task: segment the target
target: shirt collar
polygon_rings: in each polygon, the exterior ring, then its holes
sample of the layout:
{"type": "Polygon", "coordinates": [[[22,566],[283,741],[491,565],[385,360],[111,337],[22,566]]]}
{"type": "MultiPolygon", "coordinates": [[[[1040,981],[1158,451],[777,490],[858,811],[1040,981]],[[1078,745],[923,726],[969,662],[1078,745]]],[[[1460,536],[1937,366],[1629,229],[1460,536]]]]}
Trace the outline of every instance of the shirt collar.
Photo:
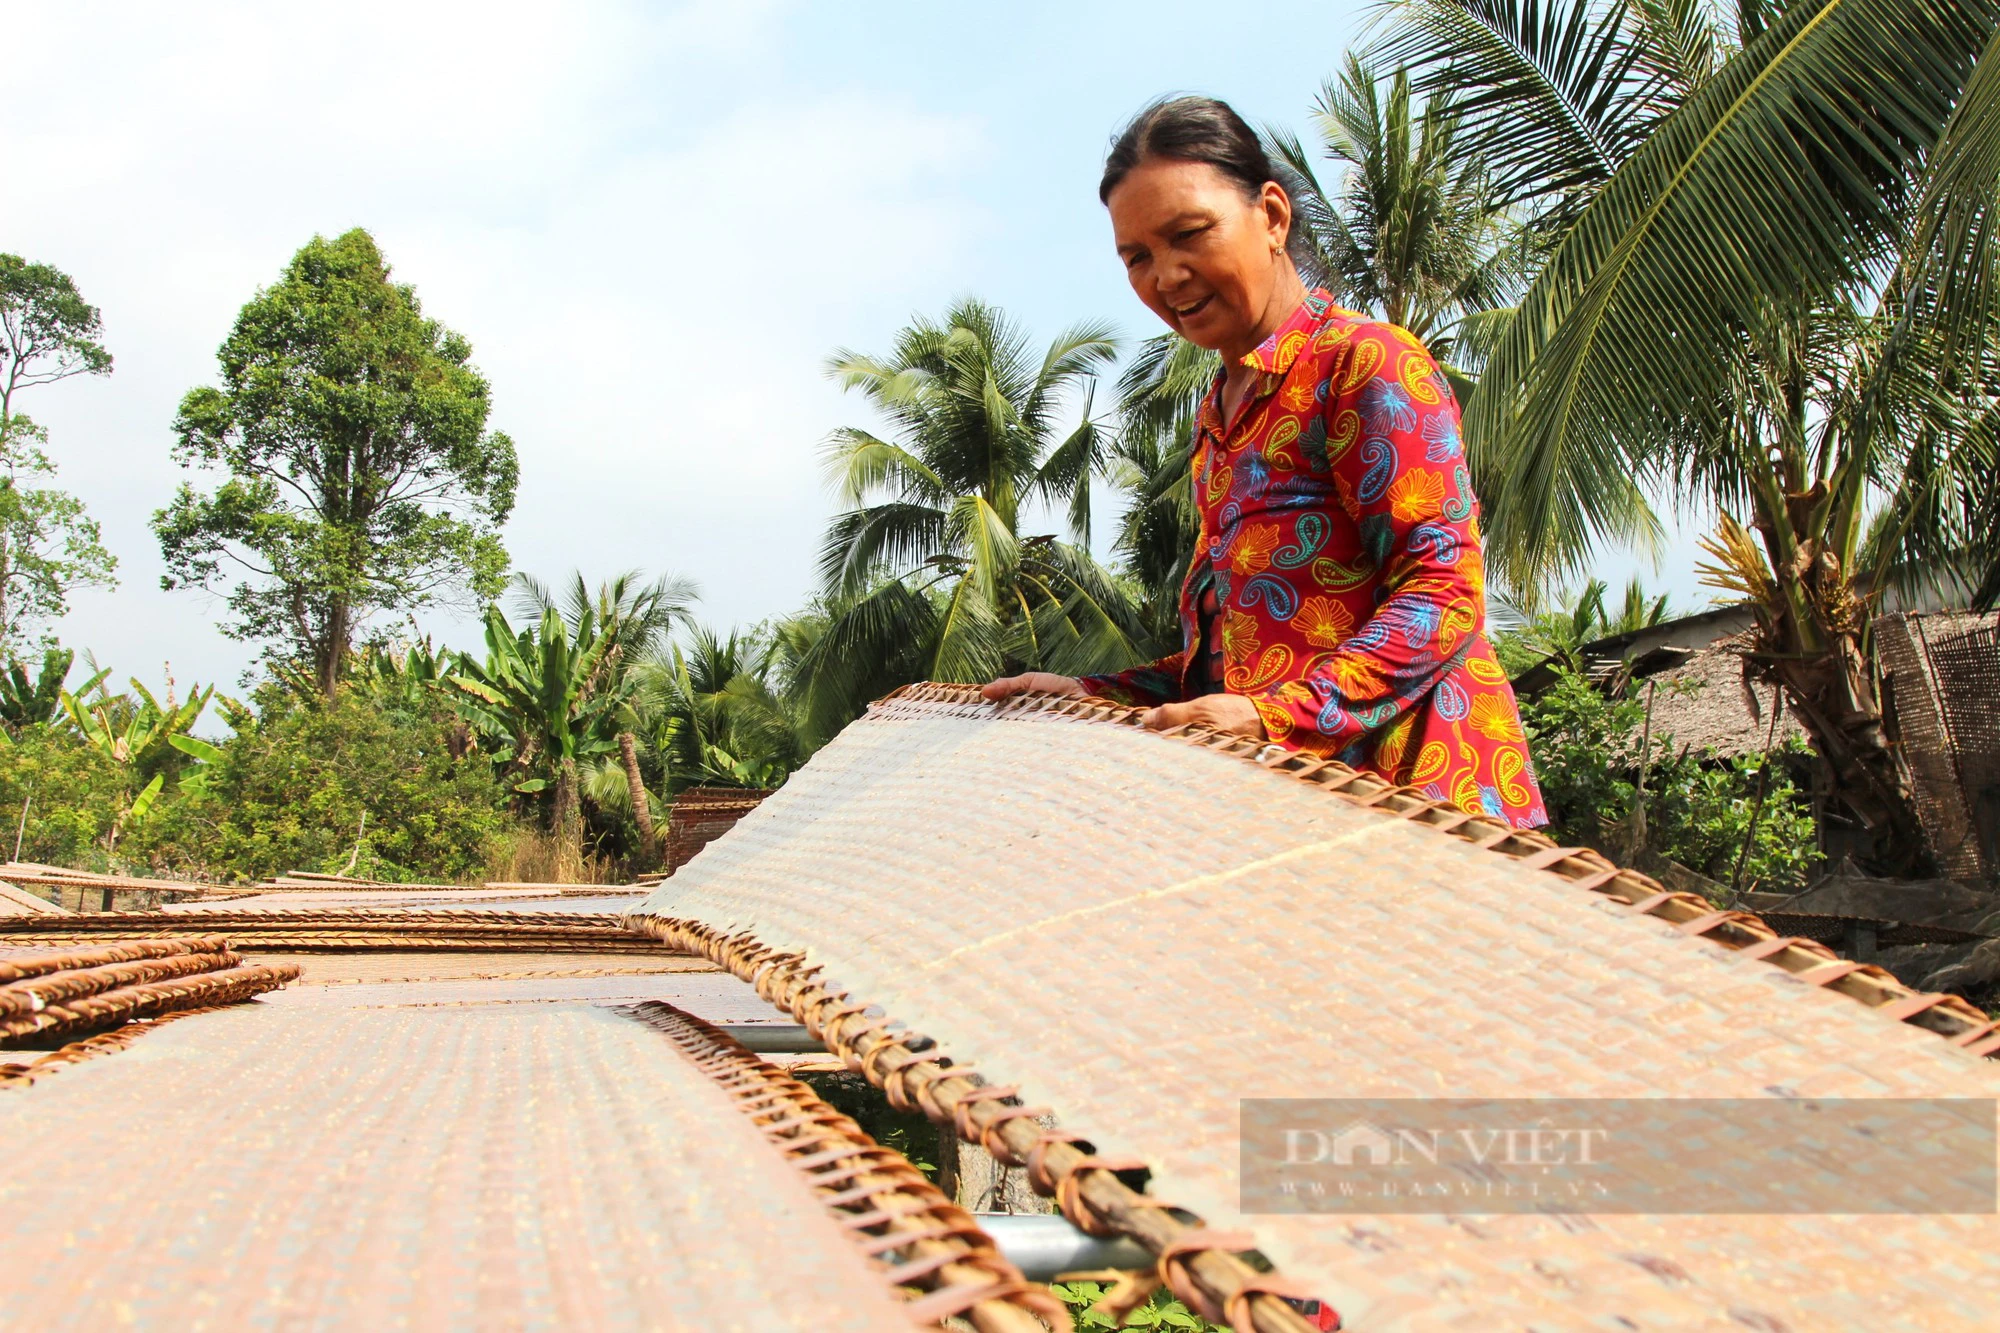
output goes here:
{"type": "Polygon", "coordinates": [[[1308,291],[1297,308],[1256,348],[1242,358],[1242,364],[1269,374],[1284,375],[1308,342],[1312,331],[1323,321],[1329,311],[1335,308],[1331,294],[1320,288],[1308,291]]]}

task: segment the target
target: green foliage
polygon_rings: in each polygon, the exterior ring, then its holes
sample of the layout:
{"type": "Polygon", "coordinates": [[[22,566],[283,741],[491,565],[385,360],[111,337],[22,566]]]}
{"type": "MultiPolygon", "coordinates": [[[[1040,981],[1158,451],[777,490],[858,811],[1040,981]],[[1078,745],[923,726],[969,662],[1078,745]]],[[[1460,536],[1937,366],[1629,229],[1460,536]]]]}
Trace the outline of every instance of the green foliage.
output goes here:
{"type": "MultiPolygon", "coordinates": [[[[1623,819],[1632,811],[1641,756],[1645,705],[1633,698],[1609,698],[1569,670],[1560,670],[1557,684],[1521,705],[1522,718],[1554,835],[1566,843],[1602,843],[1603,825],[1623,819]]],[[[1726,762],[1678,752],[1671,736],[1656,729],[1645,755],[1648,843],[1652,850],[1713,879],[1729,883],[1749,832],[1763,757],[1746,755],[1726,762]]],[[[1741,883],[1745,890],[1786,891],[1802,889],[1819,861],[1811,810],[1782,764],[1773,764],[1741,883]]],[[[1797,739],[1777,757],[1805,757],[1811,751],[1797,739]]]]}
{"type": "Polygon", "coordinates": [[[844,1072],[806,1071],[797,1076],[833,1109],[855,1121],[862,1131],[878,1143],[901,1154],[928,1177],[935,1179],[938,1167],[933,1161],[939,1141],[938,1129],[919,1111],[898,1111],[888,1103],[886,1096],[860,1075],[844,1072]]]}
{"type": "Polygon", "coordinates": [[[483,661],[464,654],[445,683],[456,692],[459,707],[487,737],[509,746],[515,762],[526,770],[540,769],[615,749],[616,716],[635,685],[622,677],[600,680],[598,671],[614,641],[600,632],[594,613],[586,609],[572,628],[553,606],[544,612],[538,626],[515,632],[497,607],[489,607],[485,619],[487,653],[483,661]]]}
{"type": "MultiPolygon", "coordinates": [[[[1226,1333],[1225,1327],[1212,1324],[1191,1311],[1162,1288],[1153,1292],[1146,1302],[1131,1312],[1122,1327],[1144,1329],[1185,1330],[1191,1333],[1226,1333]]],[[[1121,1326],[1106,1315],[1092,1311],[1091,1307],[1111,1290],[1111,1285],[1092,1281],[1052,1283],[1050,1289],[1068,1308],[1078,1329],[1113,1329],[1121,1326]]]]}
{"type": "Polygon", "coordinates": [[[1521,701],[1520,709],[1544,803],[1557,836],[1569,842],[1598,840],[1597,820],[1616,821],[1631,810],[1644,709],[1636,700],[1609,698],[1569,670],[1560,670],[1556,684],[1535,697],[1521,701]]]}
{"type": "Polygon", "coordinates": [[[332,693],[357,631],[377,612],[414,609],[461,592],[491,598],[503,587],[507,560],[497,532],[513,506],[517,476],[515,449],[506,435],[486,432],[490,387],[471,364],[467,340],[423,315],[413,289],[390,281],[390,269],[368,232],[356,229],[330,241],[317,237],[295,256],[278,282],[247,303],[219,353],[223,385],[189,391],[177,414],[175,458],[185,467],[223,473],[214,491],[200,492],[189,482],[153,520],[168,570],[163,584],[225,590],[234,617],[225,632],[265,644],[271,657],[309,665],[321,693],[332,693]]]}
{"type": "Polygon", "coordinates": [[[805,760],[809,748],[792,706],[772,687],[772,646],[764,634],[733,631],[725,637],[698,625],[689,631],[686,645],[672,645],[668,652],[635,668],[639,725],[663,760],[667,789],[675,793],[689,786],[776,787],[805,760]]]}
{"type": "Polygon", "coordinates": [[[1093,323],[1070,328],[1037,358],[1021,332],[995,308],[968,299],[950,308],[941,322],[921,318],[900,333],[889,357],[836,351],[828,369],[845,387],[860,391],[895,428],[889,440],[857,427],[839,430],[828,443],[828,466],[850,510],[834,518],[821,556],[822,603],[831,623],[800,659],[795,682],[814,730],[825,734],[857,715],[891,663],[902,680],[982,681],[1008,670],[1035,668],[1071,673],[1129,665],[1140,658],[1139,629],[1123,588],[1089,556],[1091,481],[1104,465],[1107,434],[1091,414],[1089,391],[1116,353],[1108,328],[1093,323]],[[1034,501],[1065,507],[1073,543],[1022,531],[1023,506],[1034,501]],[[1058,439],[1062,409],[1080,395],[1083,419],[1058,439]]]}
{"type": "MultiPolygon", "coordinates": [[[[1648,805],[1652,841],[1674,859],[1723,884],[1731,883],[1746,837],[1752,840],[1743,866],[1742,887],[1747,891],[1786,892],[1804,888],[1819,862],[1815,828],[1809,805],[1780,766],[1774,764],[1754,836],[1749,828],[1763,757],[1745,754],[1719,763],[1704,763],[1694,756],[1679,756],[1653,770],[1661,794],[1648,805]]],[[[1812,749],[1796,735],[1778,749],[1778,759],[1810,757],[1812,749]]]]}
{"type": "Polygon", "coordinates": [[[1372,313],[1417,335],[1441,361],[1458,362],[1455,331],[1460,318],[1507,304],[1521,285],[1533,251],[1489,177],[1484,161],[1461,144],[1458,118],[1445,98],[1421,106],[1412,96],[1408,75],[1399,68],[1384,82],[1358,56],[1350,54],[1340,77],[1325,84],[1312,114],[1323,156],[1343,173],[1330,189],[1320,183],[1305,147],[1293,136],[1275,130],[1270,136],[1278,159],[1293,172],[1302,188],[1295,203],[1296,225],[1308,256],[1307,276],[1332,288],[1343,303],[1372,313]]]}
{"type": "Polygon", "coordinates": [[[447,679],[454,659],[452,652],[438,650],[427,635],[407,643],[393,644],[379,640],[365,644],[350,668],[347,685],[379,707],[403,713],[424,713],[431,707],[437,688],[447,679]]]}
{"type": "Polygon", "coordinates": [[[69,593],[84,586],[113,587],[116,559],[103,544],[100,528],[73,494],[38,483],[55,476],[55,466],[37,445],[44,439],[42,429],[18,414],[0,422],[0,644],[16,650],[28,644],[36,627],[52,624],[67,612],[69,593]]]}
{"type": "Polygon", "coordinates": [[[49,723],[61,714],[64,685],[75,656],[74,651],[52,646],[45,650],[39,675],[31,679],[20,660],[9,661],[5,672],[0,674],[0,723],[7,729],[0,737],[1,744],[7,735],[18,734],[23,727],[49,723]]]}
{"type": "Polygon", "coordinates": [[[39,484],[57,471],[42,449],[47,433],[16,408],[16,392],[80,374],[108,374],[113,360],[100,341],[100,312],[82,299],[71,278],[54,268],[0,253],[0,650],[20,651],[34,627],[54,621],[66,612],[68,592],[80,586],[110,586],[116,560],[102,544],[100,529],[72,494],[39,484]]]}
{"type": "Polygon", "coordinates": [[[1511,677],[1517,675],[1550,656],[1573,672],[1583,670],[1582,648],[1592,642],[1660,624],[1673,618],[1666,595],[1649,596],[1636,575],[1625,587],[1622,605],[1613,611],[1604,603],[1609,587],[1601,580],[1592,578],[1567,604],[1530,614],[1509,602],[1503,606],[1519,626],[1494,632],[1493,639],[1500,662],[1511,677]]]}
{"type": "Polygon", "coordinates": [[[1145,637],[1141,655],[1149,661],[1181,647],[1178,598],[1197,540],[1198,521],[1190,479],[1190,453],[1197,407],[1220,369],[1220,357],[1169,332],[1145,340],[1118,379],[1120,428],[1107,467],[1107,478],[1126,500],[1116,545],[1123,575],[1138,586],[1138,618],[1145,637]]]}
{"type": "Polygon", "coordinates": [[[50,383],[76,374],[110,374],[113,358],[102,345],[100,312],[84,300],[70,277],[52,266],[29,263],[18,256],[0,253],[0,417],[11,413],[12,393],[19,388],[50,383]]]}
{"type": "Polygon", "coordinates": [[[353,872],[391,880],[458,881],[480,875],[489,843],[510,829],[506,792],[483,757],[453,758],[447,739],[454,717],[439,699],[418,716],[382,709],[361,692],[342,689],[332,700],[302,699],[277,687],[266,687],[258,696],[259,714],[239,714],[235,733],[217,747],[202,788],[166,799],[128,839],[128,852],[164,869],[250,879],[294,869],[353,872]]]}
{"type": "Polygon", "coordinates": [[[165,706],[136,677],[128,680],[132,694],[111,695],[101,685],[108,671],[99,671],[79,693],[60,692],[61,708],[71,726],[83,740],[115,763],[130,765],[137,774],[153,776],[175,763],[175,755],[193,752],[174,742],[191,731],[214,694],[214,687],[196,688],[185,703],[175,703],[170,695],[165,706]]]}
{"type": "Polygon", "coordinates": [[[92,870],[111,869],[105,840],[130,803],[132,777],[130,767],[117,763],[70,732],[50,724],[32,724],[22,728],[11,744],[0,747],[0,854],[12,855],[16,831],[22,827],[24,800],[27,806],[21,856],[26,860],[92,870]]]}

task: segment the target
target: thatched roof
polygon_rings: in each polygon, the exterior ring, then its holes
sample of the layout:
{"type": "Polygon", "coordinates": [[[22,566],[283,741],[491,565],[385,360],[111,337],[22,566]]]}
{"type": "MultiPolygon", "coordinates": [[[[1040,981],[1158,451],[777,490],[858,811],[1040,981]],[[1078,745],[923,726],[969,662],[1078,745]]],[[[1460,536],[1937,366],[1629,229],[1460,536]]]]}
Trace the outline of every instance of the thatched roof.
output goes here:
{"type": "Polygon", "coordinates": [[[1721,640],[1688,655],[1677,665],[1634,682],[1635,695],[1643,699],[1650,687],[1653,735],[1671,737],[1677,751],[1686,748],[1724,758],[1764,752],[1768,741],[1782,746],[1789,737],[1806,735],[1789,711],[1779,719],[1774,737],[1771,731],[1771,712],[1777,688],[1770,684],[1751,685],[1744,678],[1741,636],[1721,640]]]}

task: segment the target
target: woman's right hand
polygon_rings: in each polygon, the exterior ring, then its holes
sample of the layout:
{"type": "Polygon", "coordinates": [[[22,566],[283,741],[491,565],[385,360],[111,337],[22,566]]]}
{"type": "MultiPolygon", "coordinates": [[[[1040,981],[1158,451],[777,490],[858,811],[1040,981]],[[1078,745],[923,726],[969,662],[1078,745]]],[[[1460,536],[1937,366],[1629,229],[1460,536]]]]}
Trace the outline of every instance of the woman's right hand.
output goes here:
{"type": "Polygon", "coordinates": [[[1082,697],[1087,693],[1076,678],[1045,672],[1029,672],[1023,674],[995,679],[982,687],[982,696],[989,701],[999,701],[1022,693],[1043,693],[1066,697],[1082,697]]]}

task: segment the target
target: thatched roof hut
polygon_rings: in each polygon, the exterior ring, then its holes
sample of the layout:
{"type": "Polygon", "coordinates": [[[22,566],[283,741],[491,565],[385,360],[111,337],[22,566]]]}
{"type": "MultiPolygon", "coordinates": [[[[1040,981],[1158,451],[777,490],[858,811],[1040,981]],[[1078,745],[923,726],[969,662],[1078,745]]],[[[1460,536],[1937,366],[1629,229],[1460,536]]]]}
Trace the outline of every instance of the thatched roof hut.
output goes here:
{"type": "Polygon", "coordinates": [[[1650,691],[1653,735],[1671,737],[1677,747],[1723,759],[1758,753],[1806,733],[1788,711],[1778,718],[1774,733],[1771,714],[1778,697],[1775,684],[1753,684],[1745,677],[1743,651],[1746,645],[1742,636],[1732,636],[1684,656],[1678,664],[1644,677],[1635,672],[1635,688],[1642,698],[1650,691]]]}
{"type": "MultiPolygon", "coordinates": [[[[1763,752],[1767,747],[1805,734],[1789,713],[1780,718],[1774,735],[1770,716],[1776,694],[1772,684],[1751,684],[1743,670],[1754,614],[1747,604],[1718,608],[1588,643],[1579,650],[1583,675],[1603,690],[1632,692],[1643,699],[1650,688],[1653,734],[1671,736],[1678,747],[1724,759],[1763,752]]],[[[1553,685],[1559,676],[1554,655],[1517,676],[1513,683],[1517,695],[1528,699],[1553,685]]]]}

